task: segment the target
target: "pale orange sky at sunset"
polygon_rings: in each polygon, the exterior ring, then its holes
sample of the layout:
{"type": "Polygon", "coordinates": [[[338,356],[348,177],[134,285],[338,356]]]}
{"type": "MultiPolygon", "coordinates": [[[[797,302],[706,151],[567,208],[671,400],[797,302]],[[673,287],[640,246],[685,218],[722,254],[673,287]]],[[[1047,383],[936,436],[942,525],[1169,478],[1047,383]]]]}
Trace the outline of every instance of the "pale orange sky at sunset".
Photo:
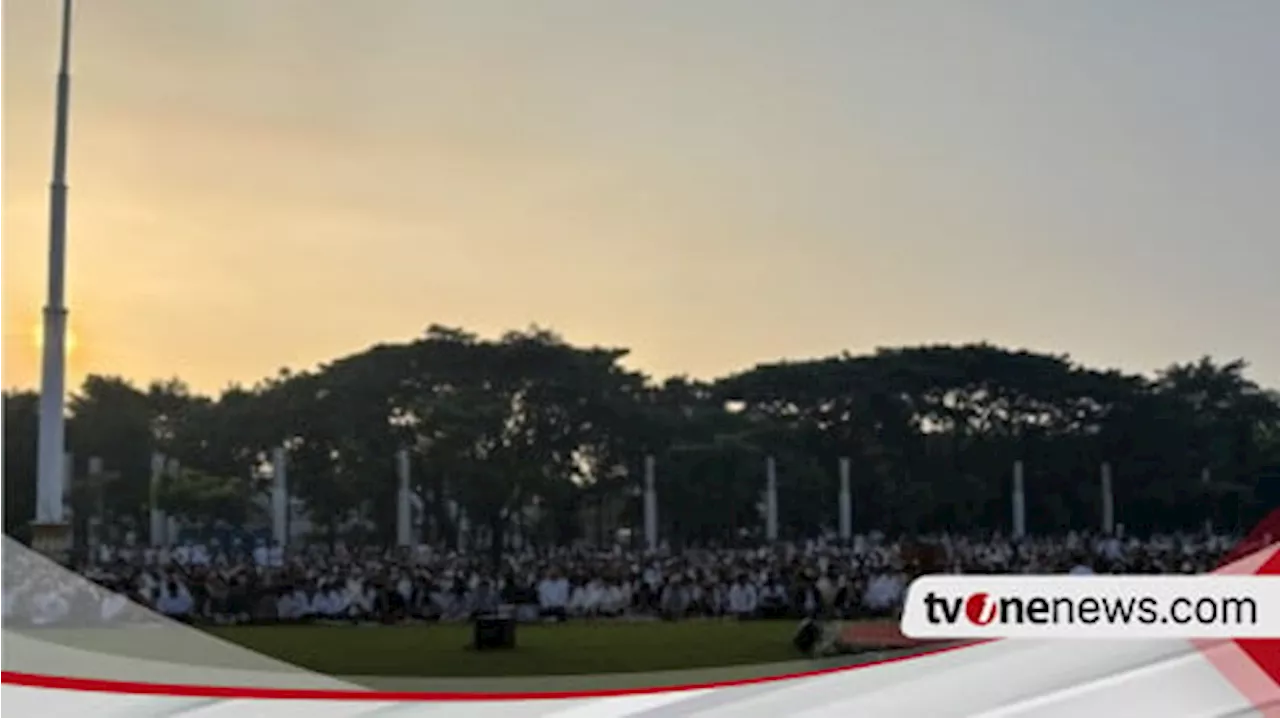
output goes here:
{"type": "MultiPolygon", "coordinates": [[[[1066,353],[1087,364],[1146,371],[1205,355],[1248,358],[1258,381],[1280,387],[1280,217],[1274,209],[1280,174],[1280,101],[1273,90],[1280,3],[1255,0],[1213,4],[1176,0],[1089,2],[645,2],[444,0],[89,0],[78,3],[73,58],[68,296],[75,342],[68,387],[91,371],[147,380],[178,375],[203,392],[332,359],[381,340],[408,340],[434,322],[492,334],[537,323],[580,343],[631,347],[630,364],[652,373],[712,376],[767,361],[907,344],[978,341],[1066,353]]],[[[6,0],[3,21],[3,386],[36,386],[40,361],[35,341],[44,291],[58,2],[6,0]]]]}

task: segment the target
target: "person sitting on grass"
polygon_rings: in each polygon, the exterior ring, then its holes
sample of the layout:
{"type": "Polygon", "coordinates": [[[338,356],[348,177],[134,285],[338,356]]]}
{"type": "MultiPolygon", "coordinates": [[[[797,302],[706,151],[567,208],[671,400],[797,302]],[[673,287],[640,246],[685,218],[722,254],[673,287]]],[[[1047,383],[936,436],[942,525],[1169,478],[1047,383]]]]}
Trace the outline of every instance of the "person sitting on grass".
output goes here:
{"type": "Polygon", "coordinates": [[[632,613],[644,615],[652,615],[657,613],[658,599],[658,595],[654,588],[644,581],[639,581],[632,593],[631,603],[629,608],[632,613]]]}
{"type": "Polygon", "coordinates": [[[357,574],[350,579],[347,584],[347,617],[354,622],[363,622],[372,618],[376,599],[376,593],[372,585],[368,585],[364,579],[357,574]]]}
{"type": "Polygon", "coordinates": [[[793,645],[802,653],[812,658],[817,658],[848,654],[856,652],[856,647],[845,641],[843,637],[844,630],[841,622],[828,620],[823,614],[817,614],[802,621],[793,638],[793,645]]]}
{"type": "Polygon", "coordinates": [[[456,622],[465,621],[470,613],[467,597],[467,589],[466,582],[460,577],[455,577],[452,585],[445,595],[444,611],[441,616],[441,622],[456,622]]]}
{"type": "Polygon", "coordinates": [[[516,619],[521,622],[536,622],[540,616],[540,611],[536,586],[532,579],[518,577],[512,574],[504,587],[504,593],[503,602],[515,606],[516,619]]]}
{"type": "Polygon", "coordinates": [[[692,601],[691,591],[685,584],[681,575],[677,574],[672,576],[668,584],[662,589],[660,601],[661,615],[664,620],[672,621],[681,619],[686,616],[692,601]]]}
{"type": "Polygon", "coordinates": [[[173,620],[186,622],[190,620],[193,607],[193,601],[185,586],[180,585],[176,580],[170,579],[161,587],[161,591],[156,602],[156,608],[160,613],[173,620]]]}
{"type": "Polygon", "coordinates": [[[798,580],[794,601],[794,608],[803,616],[813,616],[821,611],[824,605],[821,594],[816,584],[817,577],[812,570],[807,570],[801,574],[798,580]]]}
{"type": "Polygon", "coordinates": [[[588,581],[579,581],[572,590],[569,607],[569,613],[576,617],[595,618],[598,614],[600,609],[603,596],[598,580],[594,578],[588,581]]]}
{"type": "MultiPolygon", "coordinates": [[[[257,624],[270,625],[278,622],[277,604],[278,594],[272,591],[268,587],[254,594],[248,607],[248,618],[243,622],[251,622],[257,624]]],[[[229,596],[224,604],[226,608],[221,623],[235,625],[237,619],[229,596]]]]}
{"type": "Polygon", "coordinates": [[[685,612],[685,616],[701,616],[705,615],[706,611],[704,599],[704,588],[695,571],[691,573],[685,586],[687,591],[688,599],[688,606],[685,612]]]}
{"type": "Polygon", "coordinates": [[[538,584],[538,601],[543,617],[552,618],[560,622],[566,621],[571,588],[568,580],[556,569],[552,569],[547,576],[538,584]]]}
{"type": "Polygon", "coordinates": [[[442,577],[430,582],[427,587],[427,599],[424,613],[428,619],[438,621],[443,619],[448,610],[451,601],[450,594],[450,584],[442,577]]]}
{"type": "Polygon", "coordinates": [[[292,588],[282,586],[276,589],[275,610],[276,622],[283,624],[292,623],[296,617],[296,606],[294,600],[292,588]]]}
{"type": "Polygon", "coordinates": [[[613,577],[602,589],[602,599],[600,612],[603,617],[614,618],[623,616],[631,602],[630,592],[623,582],[613,577]]]}
{"type": "Polygon", "coordinates": [[[312,589],[305,582],[296,586],[293,591],[292,602],[293,600],[293,621],[299,623],[309,622],[312,615],[312,589]]]}
{"type": "Polygon", "coordinates": [[[728,591],[728,606],[729,614],[741,620],[754,617],[759,606],[759,596],[756,587],[748,581],[746,574],[739,574],[735,582],[728,591]]]}
{"type": "Polygon", "coordinates": [[[306,582],[306,593],[307,601],[305,605],[307,622],[312,622],[323,620],[329,607],[329,603],[325,585],[322,581],[313,579],[306,582]]]}
{"type": "Polygon", "coordinates": [[[319,619],[329,622],[339,622],[347,616],[348,602],[347,594],[336,581],[330,581],[322,585],[317,593],[313,602],[312,609],[319,619]]]}
{"type": "Polygon", "coordinates": [[[765,582],[759,593],[759,605],[760,615],[764,618],[776,619],[781,618],[786,614],[788,607],[788,591],[780,577],[771,574],[765,582]]]}
{"type": "Polygon", "coordinates": [[[900,605],[905,587],[905,581],[902,573],[883,573],[875,576],[867,584],[863,598],[863,604],[869,615],[877,617],[891,616],[896,607],[900,605]]]}
{"type": "Polygon", "coordinates": [[[472,620],[482,617],[494,615],[498,612],[500,605],[500,597],[490,581],[486,578],[482,578],[474,589],[467,595],[467,612],[472,620]]]}
{"type": "Polygon", "coordinates": [[[412,577],[407,571],[401,570],[393,586],[394,590],[399,595],[399,602],[403,607],[406,619],[415,603],[418,592],[412,577]]]}
{"type": "Polygon", "coordinates": [[[224,577],[216,572],[209,575],[205,580],[206,611],[215,623],[222,624],[230,622],[228,603],[229,587],[224,577]]]}

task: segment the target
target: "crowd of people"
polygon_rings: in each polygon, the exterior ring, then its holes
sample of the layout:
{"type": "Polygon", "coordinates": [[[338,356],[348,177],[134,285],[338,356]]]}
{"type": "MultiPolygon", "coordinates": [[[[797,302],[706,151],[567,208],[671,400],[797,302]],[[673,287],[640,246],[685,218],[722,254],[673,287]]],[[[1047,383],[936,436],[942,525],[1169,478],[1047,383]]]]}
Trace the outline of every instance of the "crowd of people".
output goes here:
{"type": "Polygon", "coordinates": [[[813,541],[756,548],[637,551],[580,547],[509,553],[496,565],[486,556],[429,548],[399,549],[329,545],[285,549],[263,542],[247,547],[187,543],[169,548],[105,547],[70,570],[57,569],[26,551],[5,550],[4,621],[25,625],[105,625],[127,620],[154,620],[155,614],[186,622],[217,625],[322,623],[375,625],[441,621],[460,622],[502,609],[522,621],[613,620],[685,620],[695,618],[801,618],[819,614],[842,619],[895,615],[911,578],[921,573],[1199,573],[1212,569],[1238,539],[1232,536],[1182,533],[1137,538],[1073,533],[1054,537],[1011,538],[937,535],[895,539],[872,533],[847,542],[813,541]]]}

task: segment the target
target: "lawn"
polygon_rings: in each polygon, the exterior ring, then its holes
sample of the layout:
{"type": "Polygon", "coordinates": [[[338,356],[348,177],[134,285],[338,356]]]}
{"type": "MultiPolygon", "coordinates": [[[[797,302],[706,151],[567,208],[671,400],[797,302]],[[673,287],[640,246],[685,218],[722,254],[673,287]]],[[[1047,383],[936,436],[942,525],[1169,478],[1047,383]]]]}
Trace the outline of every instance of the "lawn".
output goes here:
{"type": "MultiPolygon", "coordinates": [[[[213,636],[275,659],[373,689],[413,691],[522,692],[618,689],[691,684],[775,676],[856,663],[922,650],[917,646],[820,660],[801,657],[791,645],[795,621],[691,621],[678,623],[578,623],[519,626],[515,650],[477,652],[469,648],[472,629],[467,625],[238,627],[206,629],[213,636]]],[[[251,669],[240,652],[226,652],[167,630],[99,628],[95,629],[40,629],[16,631],[47,645],[59,645],[107,655],[219,668],[251,669]]],[[[863,623],[858,630],[894,629],[889,623],[863,623]]],[[[47,656],[48,664],[31,668],[57,673],[56,658],[47,656]]]]}
{"type": "Polygon", "coordinates": [[[480,652],[470,649],[471,628],[462,624],[388,628],[364,627],[236,627],[210,630],[218,637],[281,660],[330,675],[357,676],[408,676],[437,678],[543,676],[654,672],[776,663],[800,658],[790,643],[796,623],[787,621],[737,622],[708,621],[679,623],[572,623],[560,625],[523,625],[518,628],[516,649],[480,652]]]}

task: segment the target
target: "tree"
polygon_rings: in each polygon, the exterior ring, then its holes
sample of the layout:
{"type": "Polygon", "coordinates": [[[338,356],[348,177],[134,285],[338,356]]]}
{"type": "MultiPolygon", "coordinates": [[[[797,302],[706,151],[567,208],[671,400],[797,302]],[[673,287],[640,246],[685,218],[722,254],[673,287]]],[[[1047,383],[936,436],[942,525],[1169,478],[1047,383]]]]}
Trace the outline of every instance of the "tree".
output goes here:
{"type": "Polygon", "coordinates": [[[29,524],[35,517],[38,438],[37,434],[39,397],[36,392],[16,391],[3,393],[3,429],[4,451],[3,462],[4,482],[4,530],[7,535],[23,538],[29,538],[29,524]]]}
{"type": "Polygon", "coordinates": [[[597,348],[581,349],[570,346],[556,335],[538,329],[509,333],[497,341],[484,341],[461,332],[434,327],[415,347],[417,356],[412,403],[409,409],[421,431],[418,444],[427,448],[428,467],[441,477],[440,492],[458,501],[473,521],[486,530],[490,547],[496,553],[501,550],[508,525],[517,511],[533,500],[562,515],[573,509],[575,492],[570,485],[586,448],[600,443],[593,421],[606,414],[630,376],[616,367],[625,351],[597,348]]]}
{"type": "MultiPolygon", "coordinates": [[[[225,519],[259,524],[275,448],[288,452],[290,488],[330,541],[365,526],[380,543],[394,540],[397,450],[412,454],[412,486],[446,539],[458,535],[445,499],[460,505],[480,543],[499,552],[514,524],[529,538],[563,544],[616,526],[643,526],[641,494],[644,457],[656,456],[664,535],[679,542],[722,542],[760,535],[765,456],[778,463],[780,534],[793,539],[835,524],[838,459],[851,459],[856,529],[896,531],[1003,529],[1008,526],[1011,464],[1021,458],[1026,468],[1029,525],[1037,532],[1096,526],[1099,514],[1098,467],[1105,460],[1114,467],[1116,512],[1133,531],[1192,527],[1211,517],[1219,525],[1245,524],[1276,504],[1274,484],[1280,480],[1280,397],[1248,379],[1243,361],[1177,363],[1149,377],[1081,366],[1067,357],[979,344],[922,346],[765,364],[711,382],[674,377],[658,381],[623,366],[626,349],[578,346],[537,327],[488,339],[458,328],[432,326],[415,341],[377,345],[303,372],[283,370],[251,387],[230,387],[216,396],[199,396],[176,378],[140,388],[118,377],[89,376],[69,402],[68,444],[76,457],[71,495],[77,516],[103,512],[109,521],[145,525],[153,451],[175,459],[187,470],[164,491],[166,505],[194,521],[225,519]],[[88,458],[101,457],[111,484],[101,489],[84,481],[88,458]],[[583,528],[588,512],[598,531],[583,528]]],[[[20,392],[4,394],[6,532],[20,535],[34,510],[37,396],[20,392]]]]}
{"type": "Polygon", "coordinates": [[[169,515],[186,519],[191,522],[209,525],[218,522],[241,526],[247,523],[250,517],[250,496],[251,488],[248,480],[242,477],[220,477],[189,469],[182,469],[178,475],[163,483],[158,499],[161,508],[169,515]]]}
{"type": "Polygon", "coordinates": [[[77,477],[87,475],[87,459],[94,457],[100,458],[105,466],[119,477],[106,497],[103,508],[110,517],[145,525],[144,518],[150,495],[151,454],[158,441],[153,424],[154,412],[148,396],[124,379],[117,377],[90,376],[69,400],[68,443],[75,461],[74,472],[77,477]]]}

